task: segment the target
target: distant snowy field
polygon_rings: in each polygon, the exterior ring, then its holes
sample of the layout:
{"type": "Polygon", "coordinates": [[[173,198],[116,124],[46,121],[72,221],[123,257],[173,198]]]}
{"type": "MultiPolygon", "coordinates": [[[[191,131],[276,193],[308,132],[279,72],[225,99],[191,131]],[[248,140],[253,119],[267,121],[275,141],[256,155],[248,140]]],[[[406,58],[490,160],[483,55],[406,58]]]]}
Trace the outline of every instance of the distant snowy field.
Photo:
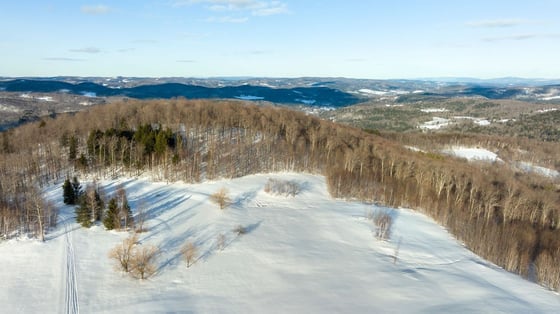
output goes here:
{"type": "Polygon", "coordinates": [[[119,183],[125,186],[133,209],[145,201],[150,218],[147,223],[150,232],[141,234],[140,242],[157,245],[161,250],[158,273],[148,280],[139,281],[115,271],[107,255],[108,251],[128,235],[123,232],[107,232],[100,225],[89,229],[80,228],[73,220],[73,208],[63,206],[60,185],[45,191],[47,197],[63,208],[60,226],[49,234],[45,243],[23,239],[0,242],[1,313],[62,313],[68,308],[85,313],[341,313],[554,313],[560,309],[560,296],[486,262],[466,249],[432,220],[419,213],[405,209],[391,210],[395,221],[391,241],[377,241],[372,234],[374,227],[365,217],[369,210],[381,210],[373,205],[332,199],[328,194],[324,177],[301,174],[268,174],[194,185],[153,183],[143,179],[133,179],[101,182],[107,194],[112,194],[119,183]],[[294,197],[274,196],[262,191],[269,177],[295,181],[303,187],[301,193],[294,197]],[[187,239],[199,245],[200,259],[188,270],[178,250],[187,239]],[[222,187],[228,188],[234,205],[222,211],[209,201],[209,195],[222,187]],[[216,248],[216,238],[221,232],[226,235],[227,246],[222,252],[216,248]],[[248,227],[248,234],[237,237],[230,231],[239,224],[248,227]],[[398,261],[394,264],[392,260],[398,246],[398,261]]]}
{"type": "Polygon", "coordinates": [[[459,157],[464,158],[470,161],[476,160],[485,161],[489,161],[493,162],[502,160],[498,157],[496,153],[490,151],[482,148],[477,148],[457,146],[443,151],[443,153],[453,155],[459,157]]]}

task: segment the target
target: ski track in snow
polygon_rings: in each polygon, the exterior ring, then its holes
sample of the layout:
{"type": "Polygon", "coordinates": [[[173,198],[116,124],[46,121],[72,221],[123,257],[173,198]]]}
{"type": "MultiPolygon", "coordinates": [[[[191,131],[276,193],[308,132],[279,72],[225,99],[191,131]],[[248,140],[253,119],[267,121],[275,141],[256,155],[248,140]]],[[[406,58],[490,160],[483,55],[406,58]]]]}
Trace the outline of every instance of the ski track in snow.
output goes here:
{"type": "Polygon", "coordinates": [[[78,296],[77,283],[76,270],[74,250],[71,232],[71,230],[68,225],[68,220],[71,219],[67,217],[63,217],[63,220],[65,232],[65,250],[66,254],[65,285],[65,313],[79,313],[79,307],[78,296]]]}

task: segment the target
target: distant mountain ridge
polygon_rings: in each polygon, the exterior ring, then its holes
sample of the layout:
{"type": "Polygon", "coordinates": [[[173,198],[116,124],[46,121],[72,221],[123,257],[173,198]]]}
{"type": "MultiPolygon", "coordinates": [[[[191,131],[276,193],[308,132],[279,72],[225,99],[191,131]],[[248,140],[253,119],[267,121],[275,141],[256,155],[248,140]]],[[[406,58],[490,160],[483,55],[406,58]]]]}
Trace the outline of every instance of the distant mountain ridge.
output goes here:
{"type": "Polygon", "coordinates": [[[246,84],[216,87],[209,87],[176,83],[168,83],[141,85],[132,87],[116,88],[105,86],[92,82],[71,83],[54,80],[39,80],[18,79],[0,82],[0,90],[8,92],[30,92],[51,93],[60,92],[84,95],[94,97],[102,97],[121,96],[139,99],[183,97],[190,99],[214,99],[223,98],[267,101],[276,103],[297,104],[303,104],[309,106],[318,106],[341,107],[352,105],[362,101],[359,97],[336,89],[320,86],[285,88],[275,88],[264,86],[255,86],[246,84]]]}
{"type": "Polygon", "coordinates": [[[560,80],[512,78],[485,79],[465,78],[440,78],[409,80],[385,80],[305,77],[299,78],[183,78],[179,77],[161,78],[121,77],[66,77],[32,78],[0,78],[0,91],[15,92],[57,93],[61,92],[92,97],[127,97],[139,99],[148,99],[182,97],[189,99],[239,99],[255,101],[264,101],[282,104],[296,104],[312,107],[330,107],[335,108],[346,107],[373,99],[389,99],[401,102],[420,101],[436,98],[454,98],[458,97],[496,99],[513,99],[527,101],[535,101],[556,102],[560,101],[560,80]]]}

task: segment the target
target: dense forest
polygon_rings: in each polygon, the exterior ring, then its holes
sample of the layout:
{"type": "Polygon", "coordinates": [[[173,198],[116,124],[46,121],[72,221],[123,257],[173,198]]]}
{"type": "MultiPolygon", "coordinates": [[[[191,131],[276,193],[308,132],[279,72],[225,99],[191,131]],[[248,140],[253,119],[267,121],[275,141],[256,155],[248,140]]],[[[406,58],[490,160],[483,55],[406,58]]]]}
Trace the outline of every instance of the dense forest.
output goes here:
{"type": "MultiPolygon", "coordinates": [[[[96,107],[90,110],[25,125],[2,134],[0,145],[0,235],[5,238],[24,233],[33,233],[41,237],[56,221],[56,212],[40,198],[41,187],[76,176],[100,178],[125,176],[150,175],[154,180],[197,182],[219,178],[233,178],[255,173],[285,171],[307,172],[325,175],[331,195],[335,197],[413,208],[434,218],[474,252],[508,270],[554,289],[560,288],[560,192],[554,184],[517,173],[502,163],[468,163],[463,160],[437,154],[410,151],[393,139],[316,118],[303,113],[271,106],[260,106],[234,101],[192,101],[174,99],[151,101],[131,101],[96,107]]],[[[434,139],[420,137],[416,139],[428,142],[434,139]]]]}

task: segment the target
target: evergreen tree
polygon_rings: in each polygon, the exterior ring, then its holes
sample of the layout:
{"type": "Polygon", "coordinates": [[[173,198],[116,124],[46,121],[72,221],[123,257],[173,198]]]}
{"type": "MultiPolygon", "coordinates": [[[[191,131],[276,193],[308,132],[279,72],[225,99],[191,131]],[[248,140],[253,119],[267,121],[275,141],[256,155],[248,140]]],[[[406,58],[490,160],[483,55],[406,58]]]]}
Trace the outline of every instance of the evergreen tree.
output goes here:
{"type": "Polygon", "coordinates": [[[105,213],[105,218],[104,216],[103,222],[104,226],[109,230],[120,228],[119,217],[118,219],[119,210],[117,205],[117,201],[115,198],[111,198],[109,202],[107,210],[105,213]]]}
{"type": "Polygon", "coordinates": [[[100,196],[100,195],[97,189],[96,189],[94,194],[95,200],[93,204],[94,208],[92,211],[95,214],[92,218],[93,221],[101,221],[103,213],[104,205],[104,203],[100,196]]]}
{"type": "Polygon", "coordinates": [[[86,156],[82,153],[81,153],[79,158],[77,160],[77,166],[82,169],[84,170],[86,169],[88,164],[86,156]]]}
{"type": "Polygon", "coordinates": [[[76,159],[77,155],[77,140],[75,136],[73,135],[72,135],[69,140],[69,161],[72,161],[76,159]]]}
{"type": "Polygon", "coordinates": [[[92,186],[89,186],[85,194],[83,192],[79,198],[79,206],[75,209],[77,223],[78,222],[84,227],[89,227],[96,221],[100,221],[102,217],[103,213],[104,204],[97,189],[92,186]]]}
{"type": "Polygon", "coordinates": [[[75,197],[74,202],[74,204],[77,203],[77,202],[79,198],[82,194],[83,192],[80,184],[76,176],[74,176],[73,179],[72,184],[72,188],[74,192],[75,197]]]}
{"type": "Polygon", "coordinates": [[[92,223],[91,216],[91,212],[88,205],[87,195],[83,193],[79,199],[79,206],[75,208],[76,217],[76,221],[84,227],[88,228],[90,227],[92,223]]]}
{"type": "Polygon", "coordinates": [[[75,205],[76,203],[76,196],[75,191],[72,184],[68,178],[64,181],[63,188],[63,198],[64,204],[71,205],[75,205]]]}

